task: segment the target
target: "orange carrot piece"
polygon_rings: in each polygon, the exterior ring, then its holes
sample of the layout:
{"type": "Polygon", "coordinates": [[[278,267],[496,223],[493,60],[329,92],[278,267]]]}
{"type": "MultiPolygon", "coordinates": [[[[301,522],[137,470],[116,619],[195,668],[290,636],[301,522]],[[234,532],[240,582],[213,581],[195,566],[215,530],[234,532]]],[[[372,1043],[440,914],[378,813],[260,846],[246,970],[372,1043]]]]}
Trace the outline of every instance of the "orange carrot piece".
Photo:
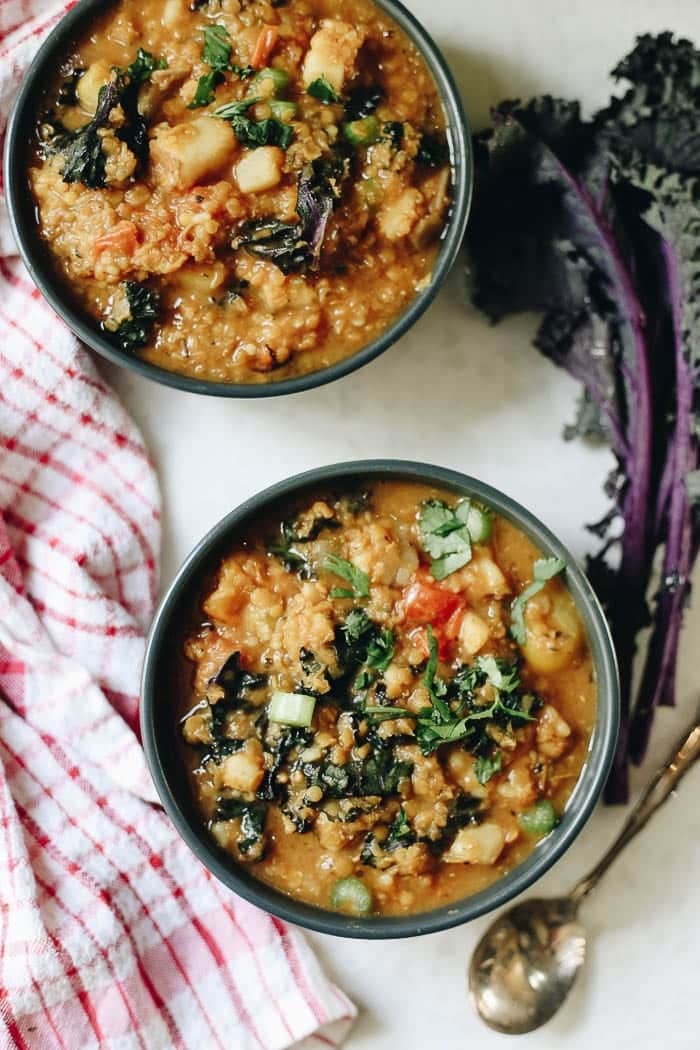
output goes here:
{"type": "Polygon", "coordinates": [[[257,39],[250,63],[252,67],[259,70],[265,67],[268,63],[271,54],[277,42],[279,35],[279,28],[275,25],[264,25],[257,39]]]}
{"type": "Polygon", "coordinates": [[[93,252],[95,260],[104,252],[114,252],[129,256],[133,254],[138,245],[138,230],[134,223],[124,220],[118,223],[110,230],[96,239],[93,252]]]}

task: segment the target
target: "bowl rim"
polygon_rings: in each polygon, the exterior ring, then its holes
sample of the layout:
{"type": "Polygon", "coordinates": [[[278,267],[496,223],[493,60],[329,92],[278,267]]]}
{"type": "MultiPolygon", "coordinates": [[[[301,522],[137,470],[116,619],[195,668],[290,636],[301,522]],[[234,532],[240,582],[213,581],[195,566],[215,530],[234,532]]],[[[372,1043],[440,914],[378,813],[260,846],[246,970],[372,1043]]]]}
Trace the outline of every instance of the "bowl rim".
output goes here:
{"type": "Polygon", "coordinates": [[[616,656],[606,617],[588,579],[565,546],[536,516],[503,492],[475,478],[450,469],[412,461],[377,459],[339,463],[305,471],[271,485],[248,499],[222,518],[199,542],[181,566],[160,603],[149,634],[143,668],[140,708],[141,728],[147,761],[159,796],[176,829],[201,862],[230,889],[253,904],[282,919],[321,933],[354,938],[379,939],[410,937],[444,930],[465,923],[507,903],[541,877],[571,845],[592,813],[612,765],[618,731],[620,699],[616,656]],[[209,841],[201,824],[196,828],[183,812],[164,769],[159,743],[157,705],[159,656],[169,643],[169,622],[180,614],[179,601],[211,567],[215,555],[220,555],[243,522],[263,512],[270,505],[318,485],[346,482],[351,479],[402,480],[427,483],[478,497],[514,523],[532,538],[544,555],[562,557],[566,563],[566,581],[584,621],[597,677],[597,716],[585,764],[557,828],[540,842],[523,862],[488,888],[454,903],[430,911],[404,916],[373,917],[363,920],[325,910],[293,899],[251,876],[209,841]]]}
{"type": "Polygon", "coordinates": [[[8,121],[4,153],[4,174],[10,225],[22,259],[33,280],[51,307],[84,343],[107,360],[164,385],[191,393],[240,399],[271,397],[303,392],[342,378],[378,357],[406,333],[430,305],[445,280],[457,256],[464,237],[472,201],[474,173],[471,133],[457,86],[444,55],[416,17],[398,0],[371,0],[399,24],[425,60],[432,75],[446,113],[453,177],[453,201],[428,286],[420,292],[397,318],[372,341],[349,356],[319,370],[267,383],[226,383],[192,377],[162,368],[116,348],[62,291],[50,268],[49,259],[38,240],[35,220],[29,219],[34,209],[24,173],[28,140],[22,131],[35,120],[34,105],[41,94],[44,69],[89,18],[103,12],[103,0],[79,0],[50,31],[28,67],[8,121]]]}

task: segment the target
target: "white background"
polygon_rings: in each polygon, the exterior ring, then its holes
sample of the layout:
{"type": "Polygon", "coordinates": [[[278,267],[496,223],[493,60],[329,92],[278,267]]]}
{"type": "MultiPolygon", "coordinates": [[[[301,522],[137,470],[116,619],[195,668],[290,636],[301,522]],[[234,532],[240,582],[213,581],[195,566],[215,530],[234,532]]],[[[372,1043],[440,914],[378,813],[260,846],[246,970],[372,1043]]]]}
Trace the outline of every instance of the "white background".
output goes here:
{"type": "MultiPolygon", "coordinates": [[[[579,556],[588,548],[582,523],[596,519],[605,507],[601,486],[609,456],[561,441],[561,426],[572,417],[576,385],[528,346],[535,321],[524,317],[491,329],[467,303],[463,273],[457,269],[428,313],[399,345],[358,373],[325,388],[289,398],[243,402],[216,400],[172,391],[111,368],[104,369],[141,426],[160,471],[165,503],[163,585],[201,535],[226,512],[265,485],[311,466],[362,457],[394,456],[435,462],[477,475],[510,493],[544,519],[579,556]]],[[[700,937],[696,903],[700,881],[700,771],[693,772],[676,797],[616,865],[584,910],[591,941],[588,965],[565,1010],[543,1031],[520,1039],[523,1050],[612,1050],[700,1049],[700,937]]],[[[582,99],[588,110],[609,97],[608,72],[641,32],[671,28],[700,42],[700,3],[690,0],[408,0],[444,50],[461,86],[468,114],[477,128],[484,125],[489,105],[503,98],[545,91],[582,99]]],[[[314,936],[313,941],[330,972],[362,1009],[349,1043],[349,1050],[502,1049],[509,1040],[482,1027],[465,996],[464,965],[489,919],[424,939],[369,944],[314,936]]],[[[696,660],[700,615],[697,607],[687,618],[678,709],[659,713],[649,760],[633,781],[637,789],[692,714],[698,699],[696,660]]],[[[542,895],[565,890],[598,857],[622,821],[624,811],[599,809],[565,858],[536,887],[542,895]]]]}

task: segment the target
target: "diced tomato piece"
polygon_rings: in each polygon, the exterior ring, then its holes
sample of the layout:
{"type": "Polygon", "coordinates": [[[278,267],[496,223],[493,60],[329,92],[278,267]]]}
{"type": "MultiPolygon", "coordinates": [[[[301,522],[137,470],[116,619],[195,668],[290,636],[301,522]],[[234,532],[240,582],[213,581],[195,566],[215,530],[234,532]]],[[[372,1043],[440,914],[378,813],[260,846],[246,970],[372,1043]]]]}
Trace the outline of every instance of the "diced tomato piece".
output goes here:
{"type": "Polygon", "coordinates": [[[134,253],[138,245],[138,229],[134,223],[125,220],[118,223],[110,230],[96,239],[93,250],[94,258],[97,259],[103,253],[108,251],[130,256],[134,253]]]}
{"type": "Polygon", "coordinates": [[[439,624],[448,621],[463,604],[462,598],[457,594],[429,581],[424,577],[419,577],[404,590],[403,598],[407,623],[422,624],[439,624]]]}
{"type": "Polygon", "coordinates": [[[267,66],[271,54],[277,42],[279,35],[279,30],[277,26],[273,25],[264,25],[257,39],[250,63],[253,68],[257,69],[261,69],[267,66]]]}
{"type": "MultiPolygon", "coordinates": [[[[444,624],[433,628],[433,632],[438,648],[438,655],[441,660],[447,660],[451,657],[457,635],[449,635],[446,630],[449,624],[444,624]]],[[[428,659],[430,652],[428,638],[427,627],[418,627],[411,632],[409,636],[413,646],[424,659],[428,659]]],[[[460,625],[464,614],[464,610],[458,610],[460,625]]]]}
{"type": "Polygon", "coordinates": [[[449,618],[445,624],[439,627],[436,635],[438,639],[439,654],[441,658],[445,658],[451,654],[451,650],[459,635],[460,629],[467,609],[461,604],[449,618]]]}

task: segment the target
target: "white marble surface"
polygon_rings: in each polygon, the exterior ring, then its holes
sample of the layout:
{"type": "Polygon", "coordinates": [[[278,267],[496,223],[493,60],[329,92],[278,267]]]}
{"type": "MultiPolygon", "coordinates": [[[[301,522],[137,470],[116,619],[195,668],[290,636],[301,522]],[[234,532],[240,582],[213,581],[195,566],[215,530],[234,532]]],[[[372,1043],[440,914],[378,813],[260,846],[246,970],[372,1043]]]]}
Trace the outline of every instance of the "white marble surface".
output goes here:
{"type": "MultiPolygon", "coordinates": [[[[370,366],[332,386],[287,399],[236,403],[181,394],[106,368],[106,372],[142,426],[160,471],[165,501],[164,585],[201,534],[230,508],[265,485],[304,468],[345,459],[390,455],[436,462],[477,474],[508,491],[547,521],[579,555],[586,549],[581,523],[595,518],[604,505],[601,486],[608,456],[561,442],[561,426],[572,414],[576,386],[528,347],[533,321],[524,318],[491,330],[465,303],[462,273],[455,272],[428,314],[399,345],[370,366]]],[[[698,1050],[700,1027],[695,1011],[700,965],[700,925],[696,905],[700,875],[700,770],[690,774],[680,793],[612,870],[584,912],[592,939],[588,967],[565,1009],[544,1031],[521,1039],[522,1048],[582,1050],[698,1050]]],[[[631,44],[636,32],[670,28],[700,40],[700,4],[695,0],[433,0],[410,0],[412,7],[447,52],[474,124],[483,124],[488,105],[504,97],[546,90],[583,99],[592,108],[608,98],[607,72],[631,44]]],[[[313,936],[313,941],[329,969],[362,1010],[348,1050],[500,1048],[508,1039],[483,1029],[465,997],[464,964],[488,920],[419,940],[373,944],[313,936]]],[[[700,627],[698,607],[687,618],[678,710],[660,713],[649,761],[633,778],[637,788],[692,713],[698,693],[691,652],[700,627]]],[[[623,811],[600,809],[565,858],[536,887],[544,895],[565,889],[602,851],[623,819],[623,811]]]]}

